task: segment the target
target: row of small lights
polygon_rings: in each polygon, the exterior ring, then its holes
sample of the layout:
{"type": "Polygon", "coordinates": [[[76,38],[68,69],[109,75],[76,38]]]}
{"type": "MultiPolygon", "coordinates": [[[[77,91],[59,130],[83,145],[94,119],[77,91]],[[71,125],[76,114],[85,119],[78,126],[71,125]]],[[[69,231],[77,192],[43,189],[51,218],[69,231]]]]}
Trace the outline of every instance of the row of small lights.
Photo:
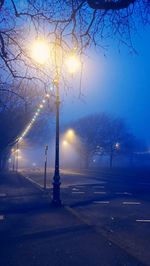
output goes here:
{"type": "Polygon", "coordinates": [[[39,105],[39,106],[35,112],[34,116],[33,117],[27,126],[24,131],[18,139],[18,143],[22,141],[23,139],[28,133],[31,128],[35,122],[40,113],[43,108],[45,103],[46,103],[46,99],[50,98],[50,94],[47,93],[42,101],[39,105]]]}

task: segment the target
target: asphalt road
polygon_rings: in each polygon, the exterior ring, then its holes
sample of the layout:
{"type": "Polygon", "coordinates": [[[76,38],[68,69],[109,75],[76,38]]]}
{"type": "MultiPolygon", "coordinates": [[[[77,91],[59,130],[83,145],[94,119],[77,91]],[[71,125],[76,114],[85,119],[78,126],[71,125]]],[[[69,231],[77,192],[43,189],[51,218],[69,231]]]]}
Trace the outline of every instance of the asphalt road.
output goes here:
{"type": "MultiPolygon", "coordinates": [[[[0,239],[1,261],[0,265],[7,266],[41,265],[43,266],[50,265],[67,266],[81,265],[94,266],[135,266],[150,265],[150,181],[148,172],[125,173],[105,173],[92,172],[79,173],[71,171],[67,172],[62,171],[61,176],[62,181],[61,194],[62,200],[66,207],[62,209],[56,210],[50,207],[50,199],[52,192],[50,185],[46,192],[42,191],[43,177],[41,173],[28,171],[23,174],[29,179],[24,179],[9,177],[7,182],[1,182],[0,191],[0,239]]],[[[52,177],[48,177],[47,184],[51,184],[52,177]]]]}

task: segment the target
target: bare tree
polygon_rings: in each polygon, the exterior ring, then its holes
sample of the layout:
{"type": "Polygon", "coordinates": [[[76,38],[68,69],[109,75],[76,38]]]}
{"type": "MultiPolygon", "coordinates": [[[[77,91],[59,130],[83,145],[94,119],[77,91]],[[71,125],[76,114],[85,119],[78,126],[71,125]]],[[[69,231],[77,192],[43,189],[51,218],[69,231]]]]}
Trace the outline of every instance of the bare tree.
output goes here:
{"type": "MultiPolygon", "coordinates": [[[[105,153],[106,151],[109,155],[110,158],[109,165],[111,169],[113,165],[113,160],[115,155],[122,152],[123,153],[124,148],[125,150],[125,143],[128,143],[129,139],[129,129],[128,129],[126,124],[123,119],[117,118],[111,118],[111,120],[109,123],[108,128],[106,128],[106,137],[107,135],[104,146],[105,153]]],[[[132,139],[133,141],[134,137],[132,134],[132,139]]]]}
{"type": "MultiPolygon", "coordinates": [[[[12,85],[13,79],[26,79],[30,85],[36,87],[40,90],[47,89],[49,85],[55,78],[54,72],[55,68],[49,64],[45,67],[39,69],[39,65],[34,63],[31,57],[30,50],[30,45],[33,40],[42,36],[47,40],[49,44],[54,44],[59,38],[59,44],[63,49],[62,55],[63,59],[68,53],[77,53],[82,56],[87,48],[94,44],[104,48],[102,41],[111,36],[116,36],[121,43],[126,43],[132,49],[132,43],[131,32],[136,30],[136,24],[139,25],[139,21],[145,25],[149,24],[150,14],[150,4],[149,0],[129,0],[109,1],[99,0],[95,1],[85,0],[49,0],[45,1],[39,0],[34,0],[20,1],[12,0],[8,1],[4,0],[0,0],[0,84],[8,83],[12,85]]],[[[61,74],[63,83],[66,85],[66,74],[64,68],[61,74]]],[[[14,94],[21,94],[21,90],[17,91],[13,88],[14,94]]],[[[2,97],[0,102],[3,102],[2,97]]]]}
{"type": "Polygon", "coordinates": [[[101,115],[90,115],[79,119],[71,124],[71,126],[75,131],[77,135],[79,138],[79,143],[76,144],[76,148],[82,159],[84,163],[84,167],[88,168],[89,167],[90,159],[95,152],[97,147],[101,141],[102,141],[101,136],[99,133],[101,125],[101,120],[103,120],[103,116],[106,116],[103,114],[99,114],[101,115]]]}
{"type": "Polygon", "coordinates": [[[132,30],[136,30],[136,23],[138,26],[140,20],[144,25],[149,24],[150,14],[150,4],[148,0],[128,0],[108,1],[100,0],[96,1],[84,0],[56,0],[50,0],[46,1],[38,0],[33,1],[29,0],[25,1],[20,1],[10,0],[8,3],[4,0],[0,0],[0,57],[1,79],[10,79],[10,76],[19,78],[38,79],[43,82],[47,83],[50,78],[49,71],[42,70],[40,71],[30,58],[28,46],[31,40],[42,35],[52,43],[59,37],[61,41],[61,45],[66,54],[70,51],[75,51],[80,54],[84,53],[86,48],[93,44],[98,45],[103,48],[103,40],[109,37],[116,35],[119,41],[127,44],[129,48],[133,48],[131,34],[132,30]]]}
{"type": "Polygon", "coordinates": [[[14,93],[12,93],[6,89],[1,89],[0,94],[0,146],[0,162],[1,168],[3,168],[5,164],[12,145],[15,144],[16,139],[23,129],[24,126],[28,119],[28,115],[29,115],[26,108],[26,104],[24,100],[21,97],[14,93]]]}
{"type": "MultiPolygon", "coordinates": [[[[39,100],[42,99],[42,95],[38,93],[35,88],[31,88],[27,83],[17,84],[19,83],[14,83],[14,85],[1,85],[0,88],[0,160],[1,162],[3,157],[4,165],[13,145],[17,142],[17,140],[23,132],[29,123],[36,109],[39,104],[39,100]]],[[[36,128],[36,134],[38,134],[38,130],[36,128]]],[[[44,119],[42,119],[42,120],[44,124],[44,119]]]]}
{"type": "Polygon", "coordinates": [[[109,155],[109,165],[111,169],[113,165],[114,155],[125,154],[128,156],[135,151],[138,145],[138,141],[136,139],[133,134],[130,133],[128,128],[126,124],[123,119],[118,118],[114,118],[113,116],[103,113],[98,113],[100,114],[95,114],[84,117],[72,123],[71,126],[75,131],[80,140],[79,147],[76,144],[76,146],[81,153],[85,163],[85,167],[89,167],[90,161],[94,155],[101,152],[109,155]]]}

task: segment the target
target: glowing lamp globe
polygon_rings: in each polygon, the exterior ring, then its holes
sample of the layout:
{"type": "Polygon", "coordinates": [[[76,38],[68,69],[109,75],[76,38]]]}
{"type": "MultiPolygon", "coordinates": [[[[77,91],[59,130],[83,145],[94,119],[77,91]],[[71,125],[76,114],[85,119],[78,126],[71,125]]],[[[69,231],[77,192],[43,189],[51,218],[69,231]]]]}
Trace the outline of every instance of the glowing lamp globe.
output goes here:
{"type": "Polygon", "coordinates": [[[70,55],[66,60],[66,64],[68,71],[70,74],[75,74],[73,73],[77,72],[80,67],[81,64],[79,58],[78,57],[74,55],[70,55]]]}
{"type": "Polygon", "coordinates": [[[39,64],[43,65],[44,64],[47,62],[50,56],[50,49],[48,43],[44,42],[46,41],[40,40],[36,40],[38,41],[34,41],[33,45],[32,43],[31,52],[31,56],[34,60],[35,61],[39,64]]]}

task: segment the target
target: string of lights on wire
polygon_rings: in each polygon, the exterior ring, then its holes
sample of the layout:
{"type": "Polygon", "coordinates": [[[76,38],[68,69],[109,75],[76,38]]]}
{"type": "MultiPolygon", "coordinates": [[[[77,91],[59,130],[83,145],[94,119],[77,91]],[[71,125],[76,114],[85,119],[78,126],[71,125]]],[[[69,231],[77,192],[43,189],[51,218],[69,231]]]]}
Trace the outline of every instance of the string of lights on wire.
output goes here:
{"type": "Polygon", "coordinates": [[[27,126],[21,135],[18,139],[17,141],[18,143],[22,141],[23,139],[28,133],[31,128],[35,122],[44,106],[44,103],[45,105],[47,99],[50,98],[50,94],[48,92],[42,100],[34,114],[33,118],[32,118],[27,126]]]}

